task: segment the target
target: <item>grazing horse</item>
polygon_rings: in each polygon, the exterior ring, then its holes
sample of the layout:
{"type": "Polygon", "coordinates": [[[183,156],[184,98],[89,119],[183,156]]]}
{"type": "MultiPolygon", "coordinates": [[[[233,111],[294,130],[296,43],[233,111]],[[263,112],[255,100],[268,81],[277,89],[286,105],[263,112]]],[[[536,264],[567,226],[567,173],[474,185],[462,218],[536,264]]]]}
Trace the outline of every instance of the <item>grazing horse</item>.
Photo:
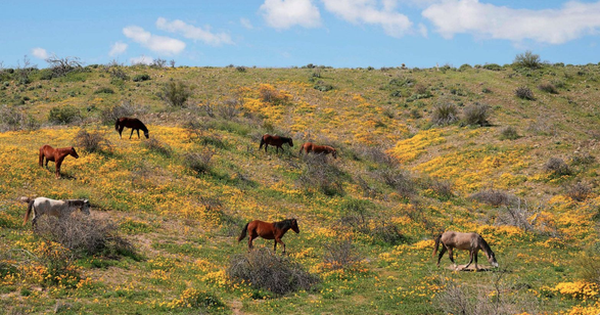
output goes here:
{"type": "Polygon", "coordinates": [[[276,146],[276,153],[280,149],[284,150],[282,146],[283,144],[288,143],[290,147],[293,147],[293,143],[292,138],[282,137],[281,136],[265,134],[261,139],[259,150],[261,149],[264,144],[265,146],[265,152],[267,152],[268,145],[276,146]]]}
{"type": "Polygon", "coordinates": [[[489,262],[495,267],[499,267],[494,253],[485,240],[477,233],[463,233],[451,231],[447,231],[435,238],[435,245],[433,253],[434,257],[438,250],[439,245],[441,242],[443,246],[440,252],[437,262],[437,266],[439,266],[440,261],[446,250],[448,251],[450,260],[454,264],[454,268],[457,269],[457,266],[454,260],[453,253],[453,248],[467,250],[470,252],[470,262],[462,269],[464,270],[468,268],[474,260],[475,264],[475,270],[478,270],[477,263],[477,255],[479,250],[483,251],[487,257],[489,262]]]}
{"type": "Polygon", "coordinates": [[[337,158],[337,153],[336,149],[330,146],[326,146],[316,145],[314,143],[308,142],[303,144],[300,150],[299,154],[302,154],[303,149],[304,150],[306,154],[312,152],[316,154],[326,154],[324,155],[330,154],[335,158],[337,158]]]}
{"type": "Polygon", "coordinates": [[[270,223],[256,220],[249,222],[243,229],[240,236],[238,238],[238,242],[244,239],[248,232],[249,236],[248,245],[249,249],[253,248],[253,240],[259,236],[265,239],[274,239],[274,252],[276,251],[277,243],[280,243],[283,247],[283,253],[285,254],[286,247],[281,239],[287,231],[291,228],[294,232],[299,233],[299,228],[296,219],[287,219],[282,221],[270,223]]]}
{"type": "Polygon", "coordinates": [[[44,158],[46,168],[48,168],[48,162],[51,161],[55,162],[56,179],[60,178],[60,168],[62,163],[66,156],[70,155],[77,159],[79,156],[73,147],[58,148],[56,149],[48,145],[43,145],[39,150],[39,163],[40,167],[44,167],[44,158]]]}
{"type": "Polygon", "coordinates": [[[141,137],[139,131],[142,130],[144,134],[147,139],[149,138],[149,132],[147,128],[139,119],[135,118],[122,117],[117,119],[115,124],[115,128],[119,133],[121,139],[122,137],[122,132],[125,127],[132,129],[129,140],[131,138],[134,131],[137,131],[138,139],[141,137]]]}
{"type": "Polygon", "coordinates": [[[20,200],[28,204],[28,206],[23,225],[25,225],[31,214],[33,209],[32,226],[35,227],[38,217],[45,215],[52,215],[60,219],[62,219],[69,215],[76,210],[80,209],[83,214],[90,215],[90,202],[86,199],[77,199],[55,200],[44,197],[40,197],[33,199],[25,197],[21,197],[20,200]]]}

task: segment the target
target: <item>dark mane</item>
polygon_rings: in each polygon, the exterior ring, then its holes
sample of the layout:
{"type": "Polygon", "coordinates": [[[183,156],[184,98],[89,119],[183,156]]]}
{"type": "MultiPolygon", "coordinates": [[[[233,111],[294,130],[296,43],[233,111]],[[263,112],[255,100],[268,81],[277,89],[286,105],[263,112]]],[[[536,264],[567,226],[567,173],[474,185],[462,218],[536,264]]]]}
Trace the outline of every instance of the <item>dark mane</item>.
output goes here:
{"type": "Polygon", "coordinates": [[[144,132],[148,132],[148,130],[144,123],[142,122],[138,119],[135,119],[139,122],[140,126],[140,129],[144,131],[144,132]]]}
{"type": "Polygon", "coordinates": [[[490,254],[494,254],[487,242],[482,238],[484,237],[479,236],[479,242],[480,240],[482,250],[486,253],[486,255],[490,254]]]}
{"type": "Polygon", "coordinates": [[[287,219],[282,221],[276,222],[273,223],[274,227],[278,229],[287,229],[291,228],[292,224],[292,219],[287,219]]]}

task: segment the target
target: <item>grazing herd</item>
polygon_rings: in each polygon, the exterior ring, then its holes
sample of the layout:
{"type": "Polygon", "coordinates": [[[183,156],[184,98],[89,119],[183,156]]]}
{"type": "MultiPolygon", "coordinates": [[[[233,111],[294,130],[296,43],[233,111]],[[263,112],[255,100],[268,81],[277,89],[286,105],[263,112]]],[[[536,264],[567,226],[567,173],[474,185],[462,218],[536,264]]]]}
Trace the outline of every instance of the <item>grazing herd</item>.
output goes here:
{"type": "MultiPolygon", "coordinates": [[[[477,262],[477,256],[479,249],[484,252],[492,266],[499,267],[494,254],[488,243],[477,233],[463,233],[448,231],[436,237],[433,256],[437,254],[439,246],[442,243],[442,248],[439,254],[437,262],[438,267],[443,254],[447,251],[455,269],[457,268],[453,255],[453,249],[469,250],[470,255],[470,261],[463,269],[467,269],[474,260],[476,270],[478,269],[477,262]]],[[[86,199],[55,200],[43,197],[32,199],[22,196],[20,200],[28,204],[27,211],[25,215],[24,223],[25,225],[32,213],[32,225],[34,229],[37,219],[43,215],[52,215],[60,219],[68,216],[73,212],[80,209],[83,214],[89,214],[90,202],[86,199]]],[[[296,219],[287,219],[282,221],[270,223],[257,220],[252,221],[245,225],[238,239],[238,243],[248,235],[248,248],[253,249],[253,240],[259,236],[265,239],[274,239],[274,252],[279,242],[283,247],[283,254],[287,250],[281,239],[289,229],[299,234],[298,223],[296,219]]],[[[59,148],[55,149],[48,145],[43,145],[39,150],[39,166],[48,168],[48,161],[55,162],[55,177],[60,179],[60,168],[64,159],[69,155],[77,159],[79,156],[73,147],[59,148]]],[[[120,138],[125,127],[132,129],[130,139],[136,130],[139,138],[141,129],[145,137],[149,138],[148,128],[137,118],[122,117],[116,120],[115,129],[119,134],[120,138]]],[[[276,152],[284,151],[282,146],[287,143],[290,147],[294,147],[292,138],[266,134],[261,138],[259,150],[264,146],[266,153],[269,145],[276,147],[276,152]]],[[[302,145],[299,153],[329,155],[337,159],[337,150],[331,146],[317,145],[311,142],[307,142],[302,145]]]]}

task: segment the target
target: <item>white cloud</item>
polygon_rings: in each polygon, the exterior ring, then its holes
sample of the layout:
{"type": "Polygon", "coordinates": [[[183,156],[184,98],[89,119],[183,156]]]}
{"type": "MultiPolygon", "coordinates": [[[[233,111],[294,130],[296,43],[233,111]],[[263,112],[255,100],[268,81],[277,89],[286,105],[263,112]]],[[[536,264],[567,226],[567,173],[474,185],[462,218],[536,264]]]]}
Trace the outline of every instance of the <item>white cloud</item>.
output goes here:
{"type": "Polygon", "coordinates": [[[111,49],[109,53],[109,56],[113,57],[114,56],[120,55],[122,54],[127,50],[128,46],[127,44],[120,41],[111,45],[111,49]]]}
{"type": "Polygon", "coordinates": [[[438,32],[445,38],[452,38],[455,34],[464,33],[473,34],[482,38],[503,39],[517,42],[528,39],[543,43],[560,44],[573,40],[588,34],[596,34],[600,29],[600,2],[592,3],[585,3],[574,1],[567,2],[559,9],[532,10],[526,9],[514,9],[507,7],[481,3],[477,0],[447,0],[441,3],[432,5],[421,13],[436,26],[438,32]]]}
{"type": "Polygon", "coordinates": [[[153,51],[158,53],[170,55],[179,53],[185,49],[186,45],[183,41],[168,37],[154,35],[146,31],[142,28],[138,26],[129,26],[124,28],[123,29],[123,34],[127,37],[149,49],[153,51]]]}
{"type": "Polygon", "coordinates": [[[241,18],[240,20],[240,24],[247,29],[254,29],[254,27],[250,21],[251,20],[249,20],[245,18],[241,18]]]}
{"type": "Polygon", "coordinates": [[[260,9],[267,24],[272,27],[280,30],[289,28],[293,26],[298,25],[307,28],[319,27],[321,24],[321,19],[319,9],[309,0],[265,0],[260,9]]]}
{"type": "Polygon", "coordinates": [[[130,63],[131,65],[142,64],[149,65],[153,63],[154,59],[150,57],[146,56],[138,56],[140,57],[136,57],[130,58],[130,63]]]}
{"type": "Polygon", "coordinates": [[[388,35],[395,37],[401,37],[411,30],[412,23],[407,16],[395,11],[398,2],[394,0],[382,0],[380,6],[378,0],[322,0],[326,9],[341,18],[355,24],[367,24],[380,25],[388,35]]]}
{"type": "Polygon", "coordinates": [[[229,35],[225,33],[212,33],[209,26],[206,26],[205,29],[188,24],[180,20],[176,20],[169,22],[166,18],[159,17],[156,22],[157,28],[166,31],[174,33],[179,33],[185,38],[202,41],[210,45],[217,46],[224,44],[233,44],[233,43],[229,35]]]}
{"type": "Polygon", "coordinates": [[[49,55],[45,49],[37,47],[38,48],[33,48],[31,53],[32,53],[33,56],[39,59],[43,59],[44,60],[48,58],[49,56],[49,55]]]}

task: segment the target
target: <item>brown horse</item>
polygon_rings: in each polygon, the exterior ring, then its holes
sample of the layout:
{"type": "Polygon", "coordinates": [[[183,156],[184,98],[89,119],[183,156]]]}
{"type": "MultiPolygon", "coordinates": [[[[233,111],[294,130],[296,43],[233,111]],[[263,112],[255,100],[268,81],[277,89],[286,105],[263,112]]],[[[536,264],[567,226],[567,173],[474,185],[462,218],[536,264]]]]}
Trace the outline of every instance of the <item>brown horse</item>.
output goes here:
{"type": "Polygon", "coordinates": [[[44,158],[46,168],[48,168],[48,162],[51,161],[55,162],[56,178],[60,178],[60,168],[62,163],[66,156],[70,155],[77,159],[79,156],[73,147],[58,148],[56,149],[48,145],[43,145],[39,150],[39,163],[40,167],[44,167],[44,158]]]}
{"type": "Polygon", "coordinates": [[[478,270],[477,261],[477,255],[479,250],[483,251],[487,257],[489,262],[495,267],[499,267],[494,253],[485,240],[477,233],[463,233],[451,231],[447,231],[435,238],[435,245],[433,253],[434,257],[438,250],[439,245],[441,242],[443,246],[440,252],[437,262],[437,266],[439,266],[440,261],[447,249],[450,259],[456,270],[457,266],[454,260],[453,253],[453,248],[467,250],[470,252],[470,261],[462,270],[466,270],[474,260],[475,264],[475,270],[478,270]]]}
{"type": "Polygon", "coordinates": [[[303,149],[304,150],[306,154],[312,152],[316,154],[323,154],[325,155],[330,154],[335,158],[337,158],[337,153],[336,149],[330,146],[326,146],[316,145],[314,143],[308,142],[303,144],[300,150],[299,154],[302,154],[303,149]]]}
{"type": "Polygon", "coordinates": [[[283,253],[285,253],[286,247],[284,243],[281,240],[285,233],[291,228],[294,232],[299,233],[299,228],[296,219],[287,219],[282,221],[270,223],[257,220],[248,223],[243,229],[240,236],[238,238],[238,242],[244,239],[248,232],[249,236],[248,245],[249,249],[253,248],[253,240],[259,236],[265,239],[274,239],[274,251],[276,251],[277,243],[279,243],[284,247],[283,253]]]}
{"type": "Polygon", "coordinates": [[[141,137],[139,131],[142,130],[144,134],[147,139],[149,138],[149,132],[147,128],[139,119],[135,118],[122,117],[117,119],[115,124],[115,128],[119,133],[121,139],[122,137],[122,132],[125,127],[132,129],[129,140],[131,138],[134,131],[137,131],[138,139],[141,137]]]}
{"type": "Polygon", "coordinates": [[[281,136],[265,134],[261,139],[259,150],[261,149],[264,144],[265,146],[265,152],[267,152],[268,145],[276,146],[276,152],[278,152],[280,148],[282,151],[284,150],[282,146],[283,144],[288,143],[290,147],[293,147],[293,143],[292,138],[282,137],[281,136]]]}

